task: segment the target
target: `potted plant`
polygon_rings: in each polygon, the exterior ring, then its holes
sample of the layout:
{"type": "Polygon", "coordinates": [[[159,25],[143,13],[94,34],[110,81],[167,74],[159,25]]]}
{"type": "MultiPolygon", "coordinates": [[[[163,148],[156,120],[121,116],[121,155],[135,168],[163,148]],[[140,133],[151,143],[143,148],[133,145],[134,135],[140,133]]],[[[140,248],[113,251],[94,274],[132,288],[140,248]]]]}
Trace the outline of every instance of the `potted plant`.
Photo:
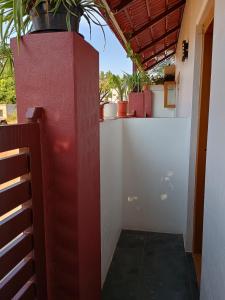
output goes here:
{"type": "Polygon", "coordinates": [[[138,93],[141,92],[142,88],[142,78],[141,71],[140,73],[139,71],[132,74],[125,73],[125,79],[127,83],[128,92],[134,92],[138,93]]]}
{"type": "Polygon", "coordinates": [[[109,103],[109,96],[110,98],[112,93],[111,90],[111,79],[112,73],[110,72],[104,73],[103,70],[100,74],[99,87],[99,95],[100,105],[99,107],[100,121],[103,121],[104,119],[104,105],[109,103]]]}
{"type": "Polygon", "coordinates": [[[121,77],[117,75],[112,75],[111,81],[112,85],[112,89],[113,87],[116,91],[118,95],[117,110],[117,116],[120,117],[126,117],[127,115],[127,105],[128,103],[126,97],[127,99],[127,82],[125,76],[121,77]]]}
{"type": "Polygon", "coordinates": [[[97,17],[101,15],[97,8],[102,8],[102,5],[98,4],[93,0],[66,0],[68,1],[60,0],[22,0],[18,1],[12,0],[1,0],[0,5],[0,27],[4,26],[4,32],[1,33],[1,43],[7,44],[9,39],[12,34],[15,34],[19,40],[21,36],[27,33],[32,32],[66,31],[70,31],[79,32],[79,25],[81,17],[83,16],[87,22],[91,31],[91,23],[99,25],[105,38],[103,26],[97,17]]]}
{"type": "Polygon", "coordinates": [[[142,71],[138,71],[132,74],[126,74],[125,77],[127,82],[128,90],[128,99],[129,105],[128,107],[129,111],[129,115],[134,115],[140,117],[140,116],[144,117],[144,95],[142,91],[142,71]]]}
{"type": "Polygon", "coordinates": [[[144,90],[142,91],[149,90],[149,85],[150,87],[151,81],[149,75],[147,72],[143,71],[142,73],[141,71],[141,76],[142,90],[144,90]]]}

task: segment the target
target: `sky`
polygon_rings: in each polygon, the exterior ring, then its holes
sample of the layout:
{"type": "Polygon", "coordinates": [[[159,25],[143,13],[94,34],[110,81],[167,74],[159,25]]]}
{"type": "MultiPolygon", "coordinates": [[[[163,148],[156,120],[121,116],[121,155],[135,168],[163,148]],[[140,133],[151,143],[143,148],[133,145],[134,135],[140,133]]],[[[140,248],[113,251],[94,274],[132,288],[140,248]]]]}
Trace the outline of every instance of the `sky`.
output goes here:
{"type": "Polygon", "coordinates": [[[115,74],[121,75],[125,72],[130,73],[132,72],[132,66],[131,59],[127,58],[126,53],[123,48],[114,34],[108,26],[104,26],[104,29],[106,37],[106,45],[105,43],[103,34],[100,27],[92,24],[92,34],[90,39],[89,27],[86,21],[82,17],[80,25],[80,33],[84,35],[86,41],[90,43],[99,53],[100,65],[100,71],[106,71],[104,72],[110,71],[115,74]]]}

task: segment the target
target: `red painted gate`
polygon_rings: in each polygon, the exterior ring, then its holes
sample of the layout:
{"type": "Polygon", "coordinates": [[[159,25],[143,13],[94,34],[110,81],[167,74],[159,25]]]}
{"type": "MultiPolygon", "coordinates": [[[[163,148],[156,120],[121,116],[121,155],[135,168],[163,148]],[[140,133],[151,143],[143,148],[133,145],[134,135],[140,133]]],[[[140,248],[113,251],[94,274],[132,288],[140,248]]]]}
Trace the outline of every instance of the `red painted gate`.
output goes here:
{"type": "Polygon", "coordinates": [[[5,126],[0,126],[0,249],[0,299],[47,299],[46,276],[45,245],[44,222],[43,200],[42,193],[42,178],[39,123],[35,122],[31,122],[26,124],[22,124],[5,126]],[[15,150],[12,154],[5,151],[15,150]],[[4,186],[7,181],[7,187],[4,186]]]}

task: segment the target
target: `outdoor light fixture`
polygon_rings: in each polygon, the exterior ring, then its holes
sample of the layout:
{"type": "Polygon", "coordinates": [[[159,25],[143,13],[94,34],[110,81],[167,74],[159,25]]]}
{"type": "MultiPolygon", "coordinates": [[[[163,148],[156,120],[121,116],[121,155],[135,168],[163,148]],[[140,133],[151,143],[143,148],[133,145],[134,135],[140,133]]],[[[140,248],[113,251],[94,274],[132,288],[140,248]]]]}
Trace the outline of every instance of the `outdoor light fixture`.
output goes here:
{"type": "Polygon", "coordinates": [[[182,54],[182,59],[183,63],[187,58],[188,60],[188,54],[189,46],[189,42],[185,40],[182,42],[182,52],[183,56],[182,54]]]}

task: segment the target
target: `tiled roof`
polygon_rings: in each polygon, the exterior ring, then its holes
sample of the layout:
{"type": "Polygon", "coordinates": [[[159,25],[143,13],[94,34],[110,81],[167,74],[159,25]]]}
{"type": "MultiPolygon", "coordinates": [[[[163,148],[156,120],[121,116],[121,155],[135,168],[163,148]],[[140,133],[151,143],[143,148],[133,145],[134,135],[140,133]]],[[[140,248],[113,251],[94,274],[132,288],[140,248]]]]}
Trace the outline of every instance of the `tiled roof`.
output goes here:
{"type": "MultiPolygon", "coordinates": [[[[134,52],[140,54],[142,62],[143,68],[147,70],[152,68],[160,61],[165,59],[175,53],[184,9],[186,0],[105,0],[107,3],[120,29],[123,33],[127,42],[129,42],[134,52]]],[[[112,21],[108,19],[108,23],[112,30],[113,30],[123,46],[125,47],[125,43],[118,31],[115,27],[112,21]]]]}

